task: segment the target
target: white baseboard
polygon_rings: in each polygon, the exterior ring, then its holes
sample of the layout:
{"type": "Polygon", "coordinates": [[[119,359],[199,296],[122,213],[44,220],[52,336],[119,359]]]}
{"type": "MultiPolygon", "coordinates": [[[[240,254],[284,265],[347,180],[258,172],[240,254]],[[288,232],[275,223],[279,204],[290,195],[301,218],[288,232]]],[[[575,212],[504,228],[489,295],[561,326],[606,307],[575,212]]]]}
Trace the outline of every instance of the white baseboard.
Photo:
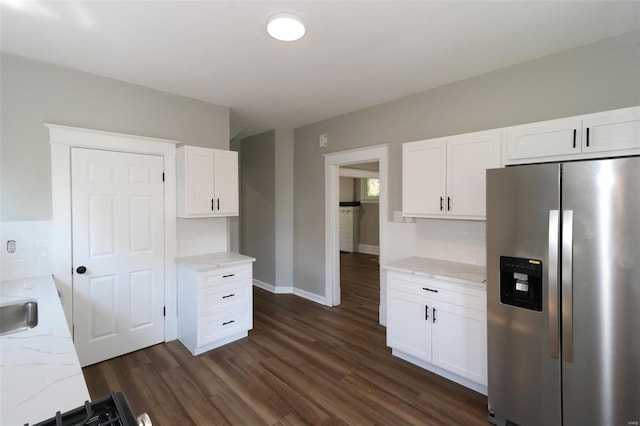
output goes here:
{"type": "Polygon", "coordinates": [[[293,294],[297,296],[301,297],[314,302],[320,304],[327,306],[326,301],[324,296],[322,296],[303,290],[297,288],[293,288],[293,294]]]}
{"type": "Polygon", "coordinates": [[[275,286],[271,284],[255,279],[253,279],[253,285],[260,288],[275,294],[294,294],[293,287],[289,286],[290,287],[275,286]]]}
{"type": "Polygon", "coordinates": [[[253,286],[257,287],[275,294],[276,291],[276,287],[274,285],[266,283],[256,279],[253,279],[253,286]]]}
{"type": "Polygon", "coordinates": [[[301,297],[314,302],[320,304],[327,306],[324,297],[310,292],[292,287],[288,287],[276,286],[261,281],[253,278],[253,285],[257,287],[275,294],[293,294],[297,296],[301,297]]]}
{"type": "Polygon", "coordinates": [[[357,252],[361,253],[375,255],[379,255],[379,246],[376,246],[364,244],[360,244],[359,243],[357,252]]]}

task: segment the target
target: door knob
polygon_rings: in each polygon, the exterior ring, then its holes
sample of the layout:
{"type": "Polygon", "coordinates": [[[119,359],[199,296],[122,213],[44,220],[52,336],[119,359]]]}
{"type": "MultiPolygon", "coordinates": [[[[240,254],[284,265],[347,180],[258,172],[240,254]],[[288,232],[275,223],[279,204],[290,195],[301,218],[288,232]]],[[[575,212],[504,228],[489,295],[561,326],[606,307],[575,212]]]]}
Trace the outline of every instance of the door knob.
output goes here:
{"type": "Polygon", "coordinates": [[[80,274],[84,274],[86,272],[87,268],[84,266],[79,266],[76,270],[76,272],[80,274]]]}

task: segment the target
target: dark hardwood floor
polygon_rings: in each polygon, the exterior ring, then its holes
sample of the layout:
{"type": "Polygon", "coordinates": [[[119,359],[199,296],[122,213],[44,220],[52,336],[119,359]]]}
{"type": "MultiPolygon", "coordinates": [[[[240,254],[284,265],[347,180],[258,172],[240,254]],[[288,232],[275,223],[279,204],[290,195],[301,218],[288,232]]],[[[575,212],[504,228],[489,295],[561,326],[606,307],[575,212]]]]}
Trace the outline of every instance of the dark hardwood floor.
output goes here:
{"type": "Polygon", "coordinates": [[[379,265],[370,254],[341,254],[342,305],[328,308],[293,295],[275,295],[254,287],[254,327],[248,337],[194,358],[178,341],[161,344],[88,367],[83,370],[92,399],[114,390],[123,390],[136,414],[147,411],[155,425],[296,425],[300,424],[395,425],[405,424],[428,425],[487,425],[486,397],[394,357],[385,345],[385,329],[378,324],[379,283],[378,278],[379,265]]]}

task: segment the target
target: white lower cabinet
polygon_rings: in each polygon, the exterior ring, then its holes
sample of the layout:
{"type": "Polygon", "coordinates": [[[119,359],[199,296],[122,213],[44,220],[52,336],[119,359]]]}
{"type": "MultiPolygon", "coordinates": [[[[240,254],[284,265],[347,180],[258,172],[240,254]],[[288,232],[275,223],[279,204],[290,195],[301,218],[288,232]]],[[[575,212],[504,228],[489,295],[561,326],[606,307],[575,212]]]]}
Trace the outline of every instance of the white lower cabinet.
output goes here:
{"type": "Polygon", "coordinates": [[[486,394],[487,372],[486,290],[481,287],[418,276],[408,273],[393,272],[389,271],[387,277],[387,345],[393,349],[393,354],[437,373],[459,383],[486,394]]]}
{"type": "Polygon", "coordinates": [[[247,336],[252,326],[252,262],[212,268],[207,270],[197,270],[192,266],[178,263],[178,338],[192,354],[197,355],[247,336]]]}

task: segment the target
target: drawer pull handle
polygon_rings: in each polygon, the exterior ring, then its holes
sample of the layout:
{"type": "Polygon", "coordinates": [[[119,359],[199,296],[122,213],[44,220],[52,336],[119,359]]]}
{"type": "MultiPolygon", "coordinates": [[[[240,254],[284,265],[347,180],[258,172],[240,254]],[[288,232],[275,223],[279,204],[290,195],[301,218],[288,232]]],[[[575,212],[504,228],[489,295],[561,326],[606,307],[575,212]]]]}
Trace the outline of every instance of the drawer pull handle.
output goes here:
{"type": "Polygon", "coordinates": [[[222,296],[223,299],[235,296],[235,294],[230,294],[228,295],[222,296]]]}
{"type": "Polygon", "coordinates": [[[432,323],[436,323],[436,309],[434,308],[431,310],[433,311],[432,314],[432,323]]]}
{"type": "Polygon", "coordinates": [[[231,321],[223,322],[222,325],[224,326],[232,323],[236,321],[234,320],[229,320],[231,321]]]}
{"type": "Polygon", "coordinates": [[[221,277],[226,278],[235,276],[235,274],[226,274],[228,275],[224,275],[221,277]]]}
{"type": "Polygon", "coordinates": [[[432,292],[437,293],[438,293],[438,290],[436,289],[426,288],[428,287],[423,287],[423,290],[432,292]]]}

